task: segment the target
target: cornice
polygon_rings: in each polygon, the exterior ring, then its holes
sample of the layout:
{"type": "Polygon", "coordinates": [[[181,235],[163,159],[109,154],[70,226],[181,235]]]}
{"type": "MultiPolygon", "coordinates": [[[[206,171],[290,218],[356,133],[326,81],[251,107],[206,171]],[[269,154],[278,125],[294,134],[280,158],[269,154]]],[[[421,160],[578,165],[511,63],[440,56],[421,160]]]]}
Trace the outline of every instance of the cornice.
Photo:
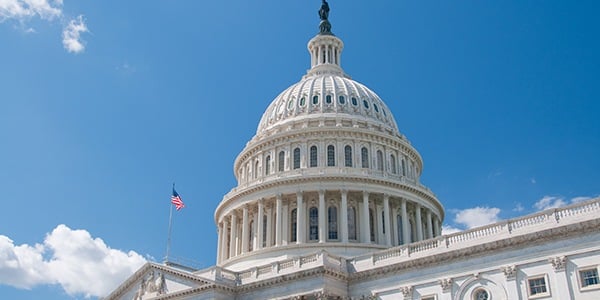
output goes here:
{"type": "MultiPolygon", "coordinates": [[[[214,214],[216,223],[222,214],[223,209],[231,205],[239,199],[267,189],[275,189],[279,187],[285,187],[309,183],[318,183],[342,181],[346,183],[358,183],[366,185],[370,184],[382,186],[410,193],[421,199],[428,201],[440,211],[440,216],[443,220],[444,214],[444,209],[442,205],[439,201],[430,191],[424,190],[416,185],[406,184],[375,177],[357,176],[350,175],[345,177],[341,174],[333,175],[304,176],[292,177],[285,177],[275,180],[270,180],[266,182],[253,185],[244,189],[234,191],[227,194],[219,204],[214,214]]],[[[315,190],[318,190],[321,186],[315,185],[315,190]]],[[[401,195],[389,194],[392,196],[401,197],[401,195]]],[[[346,185],[345,188],[351,190],[350,186],[346,185]]],[[[380,191],[375,192],[380,193],[380,191]]]]}

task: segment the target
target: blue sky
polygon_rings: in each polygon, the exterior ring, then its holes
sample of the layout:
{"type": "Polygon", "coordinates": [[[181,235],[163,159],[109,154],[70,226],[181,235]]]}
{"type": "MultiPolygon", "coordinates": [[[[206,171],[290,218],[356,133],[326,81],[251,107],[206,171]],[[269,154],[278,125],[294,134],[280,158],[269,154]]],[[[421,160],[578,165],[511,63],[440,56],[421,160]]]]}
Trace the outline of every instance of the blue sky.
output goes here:
{"type": "MultiPolygon", "coordinates": [[[[113,288],[106,278],[125,278],[147,259],[161,260],[166,246],[171,185],[174,181],[187,207],[174,214],[171,254],[193,260],[205,267],[215,264],[216,230],[212,214],[223,195],[236,185],[232,170],[234,158],[254,134],[263,111],[280,92],[300,79],[311,63],[305,44],[317,33],[319,1],[176,1],[46,1],[0,0],[0,190],[4,191],[0,211],[0,298],[13,299],[77,299],[100,296],[113,288]]],[[[598,1],[330,1],[333,32],[345,42],[341,65],[347,73],[376,92],[392,110],[402,133],[406,135],[425,160],[422,182],[432,189],[446,208],[445,230],[463,229],[497,220],[510,218],[600,195],[600,57],[600,26],[598,1]]]]}

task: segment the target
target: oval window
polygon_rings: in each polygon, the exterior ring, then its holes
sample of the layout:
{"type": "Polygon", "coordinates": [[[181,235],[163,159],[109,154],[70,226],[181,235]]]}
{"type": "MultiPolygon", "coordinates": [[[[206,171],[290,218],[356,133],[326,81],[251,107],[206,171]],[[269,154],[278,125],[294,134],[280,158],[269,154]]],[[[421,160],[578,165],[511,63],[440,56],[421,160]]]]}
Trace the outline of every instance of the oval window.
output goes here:
{"type": "Polygon", "coordinates": [[[331,104],[332,102],[332,97],[331,95],[327,95],[326,98],[326,102],[327,104],[331,104]]]}
{"type": "Polygon", "coordinates": [[[358,105],[357,99],[354,97],[351,98],[352,105],[356,106],[357,105],[358,105]]]}
{"type": "Polygon", "coordinates": [[[294,99],[290,99],[288,103],[288,110],[291,110],[293,108],[294,104],[294,99]]]}
{"type": "Polygon", "coordinates": [[[305,97],[302,97],[300,100],[299,105],[302,107],[306,106],[305,105],[305,97]]]}
{"type": "Polygon", "coordinates": [[[363,100],[363,104],[366,109],[369,109],[369,104],[367,100],[363,100]]]}
{"type": "Polygon", "coordinates": [[[315,105],[319,103],[319,97],[317,96],[313,96],[312,101],[313,104],[315,105]]]}
{"type": "Polygon", "coordinates": [[[345,97],[343,96],[339,96],[339,103],[343,105],[344,103],[345,105],[345,97]]]}
{"type": "Polygon", "coordinates": [[[379,112],[379,108],[378,108],[377,104],[373,104],[373,107],[376,112],[379,112]]]}

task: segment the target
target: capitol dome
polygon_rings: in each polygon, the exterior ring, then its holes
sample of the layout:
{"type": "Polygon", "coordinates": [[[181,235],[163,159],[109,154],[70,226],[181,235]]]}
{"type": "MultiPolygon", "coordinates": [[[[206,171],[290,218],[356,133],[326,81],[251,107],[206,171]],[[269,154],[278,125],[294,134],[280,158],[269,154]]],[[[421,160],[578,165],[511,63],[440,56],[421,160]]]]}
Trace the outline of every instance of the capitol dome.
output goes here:
{"type": "Polygon", "coordinates": [[[322,17],[319,34],[309,41],[308,48],[311,58],[311,67],[301,80],[280,93],[266,109],[259,123],[256,134],[247,144],[235,160],[234,172],[239,185],[225,195],[215,212],[215,221],[219,229],[217,265],[237,270],[325,250],[345,258],[439,236],[444,215],[443,206],[429,189],[419,182],[424,163],[418,152],[400,132],[391,111],[379,96],[364,85],[350,78],[341,67],[341,54],[345,44],[330,31],[329,19],[322,17]]]}

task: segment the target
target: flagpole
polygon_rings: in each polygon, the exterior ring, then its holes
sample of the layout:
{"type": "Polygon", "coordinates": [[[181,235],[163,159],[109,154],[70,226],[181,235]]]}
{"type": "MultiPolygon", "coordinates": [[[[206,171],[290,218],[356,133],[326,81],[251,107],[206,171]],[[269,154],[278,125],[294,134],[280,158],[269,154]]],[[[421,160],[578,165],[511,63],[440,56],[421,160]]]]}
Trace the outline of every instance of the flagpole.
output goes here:
{"type": "MultiPolygon", "coordinates": [[[[172,223],[172,215],[173,205],[170,203],[169,202],[170,208],[169,221],[168,234],[167,245],[166,249],[165,263],[168,263],[168,259],[170,252],[171,239],[172,223]]],[[[173,190],[175,184],[173,182],[173,190]]]]}

